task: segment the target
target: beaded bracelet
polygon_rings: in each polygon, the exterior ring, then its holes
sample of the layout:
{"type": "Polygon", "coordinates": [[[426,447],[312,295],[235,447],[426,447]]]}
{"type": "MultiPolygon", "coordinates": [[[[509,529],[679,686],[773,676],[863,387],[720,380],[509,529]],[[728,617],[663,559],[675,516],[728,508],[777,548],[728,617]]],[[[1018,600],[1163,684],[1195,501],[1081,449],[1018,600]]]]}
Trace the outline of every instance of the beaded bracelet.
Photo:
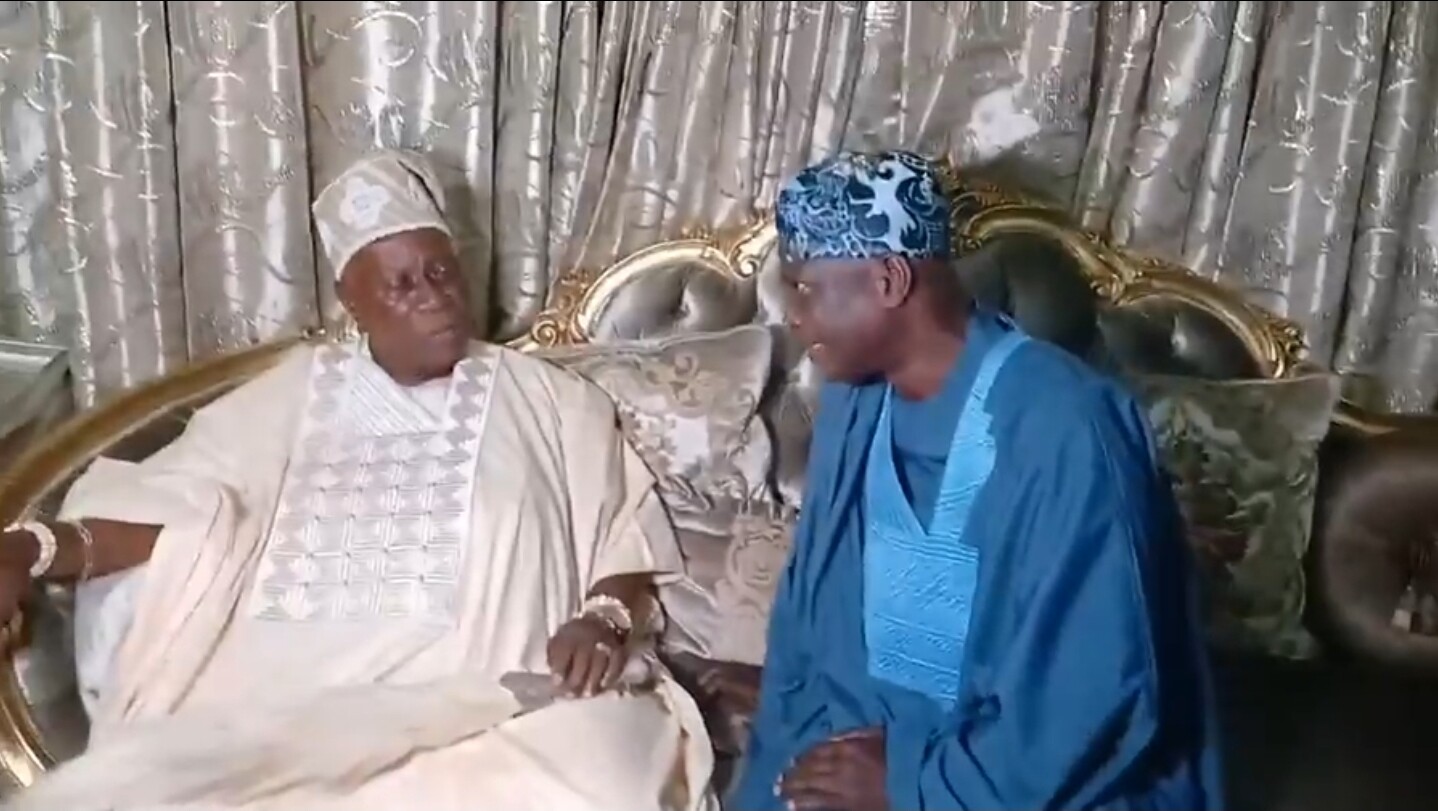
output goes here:
{"type": "Polygon", "coordinates": [[[610,625],[619,637],[623,638],[628,636],[633,629],[632,615],[628,607],[620,600],[609,595],[600,594],[589,597],[582,606],[580,616],[593,618],[610,625]]]}

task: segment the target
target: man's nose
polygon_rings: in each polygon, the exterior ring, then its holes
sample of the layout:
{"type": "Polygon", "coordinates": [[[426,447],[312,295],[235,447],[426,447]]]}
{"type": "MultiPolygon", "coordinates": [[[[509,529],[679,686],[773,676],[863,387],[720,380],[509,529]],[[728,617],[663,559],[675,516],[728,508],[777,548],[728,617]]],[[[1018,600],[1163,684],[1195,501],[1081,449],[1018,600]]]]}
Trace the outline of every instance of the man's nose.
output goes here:
{"type": "Polygon", "coordinates": [[[426,308],[434,308],[445,303],[447,296],[443,286],[428,277],[421,276],[416,282],[414,290],[416,299],[420,306],[426,308]]]}

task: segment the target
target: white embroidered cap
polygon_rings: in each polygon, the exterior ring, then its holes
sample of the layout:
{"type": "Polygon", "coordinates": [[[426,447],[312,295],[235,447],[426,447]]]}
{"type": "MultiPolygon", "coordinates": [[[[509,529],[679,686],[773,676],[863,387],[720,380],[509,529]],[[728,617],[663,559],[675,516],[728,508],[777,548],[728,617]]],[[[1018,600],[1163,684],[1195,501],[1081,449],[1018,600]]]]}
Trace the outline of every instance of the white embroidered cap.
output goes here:
{"type": "Polygon", "coordinates": [[[445,220],[443,190],[433,169],[425,158],[415,153],[388,150],[369,154],[355,162],[320,192],[313,205],[312,210],[322,246],[337,277],[356,253],[369,243],[397,233],[425,228],[435,228],[452,237],[452,232],[445,220]]]}

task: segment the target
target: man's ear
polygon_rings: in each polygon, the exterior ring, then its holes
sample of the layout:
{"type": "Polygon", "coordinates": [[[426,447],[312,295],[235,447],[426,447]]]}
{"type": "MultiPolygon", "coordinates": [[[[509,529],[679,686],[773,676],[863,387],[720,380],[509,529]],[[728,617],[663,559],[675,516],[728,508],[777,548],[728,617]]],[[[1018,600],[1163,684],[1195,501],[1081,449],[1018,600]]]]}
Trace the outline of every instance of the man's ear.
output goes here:
{"type": "Polygon", "coordinates": [[[336,281],[334,290],[337,301],[344,310],[353,318],[354,304],[352,285],[349,281],[347,276],[342,276],[336,281]]]}
{"type": "Polygon", "coordinates": [[[876,270],[880,299],[885,307],[895,308],[903,304],[910,296],[913,290],[914,282],[913,268],[907,260],[901,257],[889,256],[879,261],[876,270]]]}

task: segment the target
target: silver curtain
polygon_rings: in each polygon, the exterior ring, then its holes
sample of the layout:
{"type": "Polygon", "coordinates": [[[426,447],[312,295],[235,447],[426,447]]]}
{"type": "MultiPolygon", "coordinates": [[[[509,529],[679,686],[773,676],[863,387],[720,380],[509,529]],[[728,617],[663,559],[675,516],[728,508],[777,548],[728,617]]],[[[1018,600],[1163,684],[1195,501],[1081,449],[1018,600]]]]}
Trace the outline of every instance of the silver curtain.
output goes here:
{"type": "Polygon", "coordinates": [[[496,336],[516,335],[532,321],[557,273],[576,264],[596,265],[688,227],[736,225],[767,206],[783,176],[837,147],[907,146],[982,165],[1070,205],[1090,226],[1234,284],[1308,327],[1313,356],[1350,374],[1357,388],[1398,409],[1427,409],[1438,388],[1438,11],[1418,2],[0,2],[0,333],[72,346],[84,401],[196,358],[316,324],[332,302],[331,274],[314,250],[306,202],[348,159],[379,144],[426,148],[443,161],[482,317],[496,336]]]}

